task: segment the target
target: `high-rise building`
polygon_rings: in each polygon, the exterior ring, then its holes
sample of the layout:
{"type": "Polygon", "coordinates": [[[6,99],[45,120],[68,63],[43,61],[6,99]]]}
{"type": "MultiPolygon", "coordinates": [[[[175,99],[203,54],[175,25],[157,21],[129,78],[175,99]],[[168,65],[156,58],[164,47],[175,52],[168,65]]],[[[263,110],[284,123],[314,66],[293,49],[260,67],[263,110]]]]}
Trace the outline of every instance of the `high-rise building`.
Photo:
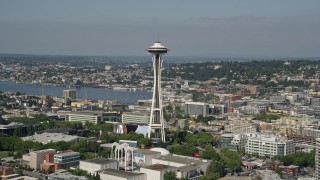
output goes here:
{"type": "Polygon", "coordinates": [[[163,61],[162,59],[162,55],[168,52],[168,49],[164,46],[163,46],[161,42],[157,41],[150,47],[147,50],[152,56],[154,75],[154,81],[153,92],[151,109],[149,125],[149,129],[148,136],[149,138],[153,138],[155,140],[160,140],[165,143],[165,132],[164,130],[165,126],[163,116],[162,100],[161,89],[161,77],[162,65],[163,61]],[[155,130],[154,135],[154,137],[151,137],[151,132],[153,128],[155,130]]]}
{"type": "Polygon", "coordinates": [[[66,98],[72,99],[76,99],[76,90],[72,90],[68,89],[70,90],[63,90],[63,97],[66,98]]]}
{"type": "Polygon", "coordinates": [[[317,138],[316,141],[316,145],[315,160],[315,179],[320,179],[320,138],[317,138]]]}

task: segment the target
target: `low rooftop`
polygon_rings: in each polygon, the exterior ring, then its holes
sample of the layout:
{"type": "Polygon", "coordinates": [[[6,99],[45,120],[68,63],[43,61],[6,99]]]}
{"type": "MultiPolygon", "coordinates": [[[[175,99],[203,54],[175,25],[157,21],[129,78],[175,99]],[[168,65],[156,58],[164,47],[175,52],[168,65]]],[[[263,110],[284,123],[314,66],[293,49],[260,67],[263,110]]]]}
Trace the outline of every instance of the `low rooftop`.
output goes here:
{"type": "Polygon", "coordinates": [[[31,135],[33,136],[22,137],[22,140],[27,141],[32,141],[41,142],[42,144],[46,144],[50,142],[57,142],[61,141],[70,142],[80,138],[79,136],[67,135],[59,133],[50,133],[44,132],[46,133],[31,135]]]}
{"type": "Polygon", "coordinates": [[[134,153],[137,153],[145,155],[160,154],[160,152],[152,151],[153,150],[141,149],[138,149],[134,150],[134,153]]]}
{"type": "Polygon", "coordinates": [[[153,159],[155,159],[167,161],[183,164],[187,165],[192,164],[198,164],[202,163],[201,164],[207,161],[208,160],[203,160],[190,157],[184,156],[178,156],[169,154],[169,155],[164,156],[156,158],[153,159]]]}
{"type": "Polygon", "coordinates": [[[58,156],[63,157],[68,156],[79,155],[80,157],[80,153],[78,152],[68,151],[70,152],[64,152],[53,155],[56,157],[58,156]]]}
{"type": "Polygon", "coordinates": [[[103,169],[101,173],[110,175],[124,178],[131,178],[135,176],[139,176],[145,174],[143,173],[137,173],[129,172],[121,170],[111,169],[103,169]]]}
{"type": "Polygon", "coordinates": [[[154,170],[160,171],[163,170],[170,168],[175,168],[175,167],[167,165],[159,164],[154,164],[152,165],[142,167],[144,168],[154,170]]]}

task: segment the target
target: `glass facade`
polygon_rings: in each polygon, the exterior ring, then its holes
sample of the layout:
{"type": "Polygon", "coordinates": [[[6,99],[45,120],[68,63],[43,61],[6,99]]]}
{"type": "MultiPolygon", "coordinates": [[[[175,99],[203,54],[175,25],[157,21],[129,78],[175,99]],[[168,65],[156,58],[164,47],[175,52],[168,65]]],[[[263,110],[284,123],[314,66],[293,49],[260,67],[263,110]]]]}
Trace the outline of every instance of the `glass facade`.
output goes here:
{"type": "Polygon", "coordinates": [[[66,153],[58,154],[54,155],[54,162],[57,163],[62,164],[60,165],[64,168],[67,168],[77,166],[79,166],[80,157],[80,153],[74,152],[72,153],[66,153]]]}

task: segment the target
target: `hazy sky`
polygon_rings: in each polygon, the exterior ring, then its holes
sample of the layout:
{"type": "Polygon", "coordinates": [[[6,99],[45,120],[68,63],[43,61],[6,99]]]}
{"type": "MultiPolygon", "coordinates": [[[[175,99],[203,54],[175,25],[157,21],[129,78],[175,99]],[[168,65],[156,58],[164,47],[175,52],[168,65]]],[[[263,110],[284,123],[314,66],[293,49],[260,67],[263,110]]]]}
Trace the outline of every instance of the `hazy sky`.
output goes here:
{"type": "Polygon", "coordinates": [[[39,54],[68,55],[139,55],[146,55],[145,49],[159,38],[170,50],[170,55],[178,56],[183,55],[199,56],[232,57],[320,57],[320,0],[212,0],[161,0],[155,1],[149,0],[23,0],[0,0],[0,53],[39,54]]]}

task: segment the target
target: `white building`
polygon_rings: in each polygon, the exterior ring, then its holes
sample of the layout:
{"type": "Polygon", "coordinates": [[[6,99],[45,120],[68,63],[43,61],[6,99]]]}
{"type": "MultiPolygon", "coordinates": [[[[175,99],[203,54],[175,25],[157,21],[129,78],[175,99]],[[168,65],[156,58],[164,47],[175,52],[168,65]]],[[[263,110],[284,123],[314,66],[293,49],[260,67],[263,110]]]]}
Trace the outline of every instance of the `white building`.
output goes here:
{"type": "Polygon", "coordinates": [[[152,180],[155,178],[155,174],[160,174],[161,176],[159,180],[163,180],[163,174],[168,171],[172,171],[176,172],[177,177],[180,178],[196,179],[200,177],[201,175],[202,177],[201,172],[206,172],[207,168],[211,162],[210,160],[206,160],[185,156],[176,155],[168,154],[170,155],[162,156],[157,158],[153,158],[152,161],[152,165],[150,166],[145,166],[139,169],[142,173],[143,172],[147,173],[147,180],[152,180]],[[161,165],[166,165],[164,166],[159,166],[161,165]],[[158,167],[160,168],[155,168],[158,167]]]}
{"type": "Polygon", "coordinates": [[[110,159],[104,158],[93,158],[95,159],[91,159],[80,161],[80,163],[79,168],[88,172],[92,174],[94,174],[98,171],[100,171],[104,169],[118,169],[118,161],[110,159]]]}
{"type": "Polygon", "coordinates": [[[167,172],[171,172],[169,171],[176,172],[177,170],[177,168],[172,166],[160,164],[152,164],[154,165],[144,166],[140,168],[140,172],[145,173],[147,176],[147,180],[164,180],[164,174],[167,172]]]}
{"type": "MultiPolygon", "coordinates": [[[[136,164],[141,167],[137,169],[141,172],[130,172],[122,170],[118,170],[118,164],[113,163],[113,161],[107,162],[102,158],[83,161],[80,162],[80,168],[86,170],[91,173],[99,171],[100,173],[100,178],[103,180],[163,180],[165,173],[171,171],[176,173],[177,178],[185,178],[195,180],[202,176],[202,173],[206,172],[207,168],[211,162],[211,160],[205,160],[197,158],[185,156],[173,155],[169,153],[166,149],[160,148],[152,148],[151,150],[141,149],[133,150],[133,164],[136,164]]],[[[131,158],[131,154],[129,157],[131,158]]]]}
{"type": "Polygon", "coordinates": [[[103,111],[82,111],[78,112],[70,112],[66,114],[66,121],[73,122],[80,122],[84,124],[87,122],[95,124],[95,125],[103,121],[103,111]]]}
{"type": "Polygon", "coordinates": [[[150,118],[149,114],[145,113],[137,112],[124,112],[122,115],[122,123],[135,123],[148,124],[150,119],[150,118]]]}
{"type": "Polygon", "coordinates": [[[134,163],[135,161],[138,165],[142,166],[147,165],[151,165],[152,163],[152,158],[156,158],[161,156],[161,153],[156,151],[142,149],[138,149],[133,151],[134,163]]]}
{"type": "Polygon", "coordinates": [[[100,174],[100,179],[103,180],[147,180],[146,174],[142,173],[136,173],[119,170],[113,169],[104,169],[100,174]]]}
{"type": "Polygon", "coordinates": [[[246,153],[250,154],[255,153],[259,154],[259,156],[264,157],[270,157],[276,155],[282,155],[282,156],[296,152],[295,151],[295,146],[293,140],[288,140],[287,138],[283,137],[271,136],[267,136],[254,134],[250,134],[247,141],[246,148],[246,153]]]}
{"type": "Polygon", "coordinates": [[[243,149],[244,150],[246,146],[248,138],[247,137],[245,134],[223,134],[221,135],[222,139],[222,146],[223,148],[227,148],[233,151],[239,151],[243,149]]]}
{"type": "Polygon", "coordinates": [[[107,71],[111,70],[112,66],[108,65],[105,65],[105,71],[107,71]]]}

